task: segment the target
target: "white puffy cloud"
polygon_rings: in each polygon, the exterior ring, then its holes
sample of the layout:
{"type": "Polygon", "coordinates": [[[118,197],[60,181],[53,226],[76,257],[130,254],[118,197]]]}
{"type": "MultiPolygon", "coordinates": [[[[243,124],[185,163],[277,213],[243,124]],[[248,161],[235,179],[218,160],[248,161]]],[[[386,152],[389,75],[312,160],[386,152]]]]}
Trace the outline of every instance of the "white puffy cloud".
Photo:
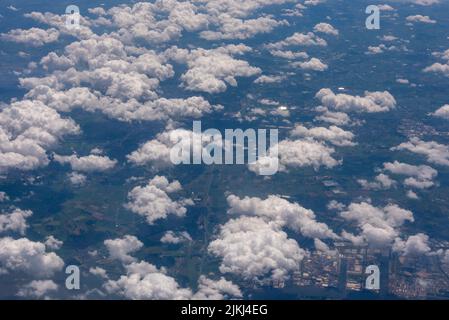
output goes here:
{"type": "Polygon", "coordinates": [[[292,35],[281,41],[267,44],[267,48],[272,49],[282,50],[286,47],[297,46],[327,46],[327,42],[323,39],[311,32],[305,33],[301,33],[297,32],[292,35]]]}
{"type": "Polygon", "coordinates": [[[233,298],[242,298],[242,293],[239,287],[230,281],[226,280],[222,277],[218,280],[212,280],[208,278],[203,275],[201,275],[198,281],[198,291],[193,295],[192,299],[197,300],[221,300],[233,298]]]}
{"type": "Polygon", "coordinates": [[[341,163],[332,157],[334,149],[326,146],[320,142],[303,140],[287,140],[279,141],[278,148],[280,164],[280,169],[285,171],[290,168],[294,168],[311,166],[317,170],[322,166],[329,168],[333,168],[341,163]]]}
{"type": "Polygon", "coordinates": [[[312,58],[308,61],[302,62],[294,62],[290,64],[293,65],[291,66],[300,68],[304,70],[323,71],[327,70],[328,69],[328,65],[322,62],[320,59],[316,58],[312,58]]]}
{"type": "Polygon", "coordinates": [[[359,203],[351,203],[344,211],[340,213],[341,217],[348,221],[356,222],[357,227],[362,231],[359,235],[355,236],[345,231],[342,234],[343,237],[357,244],[365,242],[374,247],[384,247],[391,246],[393,242],[399,235],[399,228],[407,221],[414,222],[413,214],[411,211],[403,209],[396,205],[390,204],[384,207],[376,207],[366,202],[361,202],[359,203]]]}
{"type": "Polygon", "coordinates": [[[438,171],[429,166],[425,165],[416,166],[396,161],[392,163],[384,163],[384,170],[391,172],[393,174],[404,175],[410,177],[404,180],[404,185],[421,189],[432,187],[434,184],[433,179],[438,175],[438,171]]]}
{"type": "Polygon", "coordinates": [[[140,262],[133,262],[126,266],[127,274],[122,276],[117,280],[110,280],[104,285],[107,292],[124,296],[126,298],[136,300],[144,299],[159,300],[172,300],[189,299],[192,295],[192,290],[181,288],[174,278],[167,275],[165,269],[160,270],[155,266],[146,262],[142,261],[140,262]]]}
{"type": "Polygon", "coordinates": [[[26,218],[30,217],[32,215],[32,211],[28,210],[22,210],[17,208],[9,213],[0,214],[0,233],[3,232],[12,231],[20,233],[22,235],[24,235],[26,230],[28,226],[26,222],[26,218]]]}
{"type": "Polygon", "coordinates": [[[57,239],[52,235],[48,236],[47,236],[45,241],[44,243],[46,247],[47,248],[53,250],[57,250],[61,248],[63,244],[63,241],[57,239]]]}
{"type": "Polygon", "coordinates": [[[315,6],[326,2],[326,0],[305,0],[304,3],[307,6],[315,6]]]}
{"type": "Polygon", "coordinates": [[[418,234],[410,236],[404,241],[398,238],[395,242],[393,246],[393,250],[399,252],[405,256],[414,256],[426,254],[430,253],[431,250],[429,246],[429,238],[426,234],[418,233],[418,234]]]}
{"type": "Polygon", "coordinates": [[[387,4],[381,4],[383,5],[378,5],[379,9],[382,11],[395,11],[395,9],[391,6],[387,4]]]}
{"type": "Polygon", "coordinates": [[[81,186],[85,184],[87,179],[86,175],[76,172],[72,172],[68,174],[68,178],[71,184],[75,186],[81,186]]]}
{"type": "Polygon", "coordinates": [[[338,251],[336,250],[331,250],[327,244],[321,240],[316,238],[315,240],[314,238],[314,244],[316,251],[321,252],[328,255],[334,256],[338,255],[338,251]]]}
{"type": "Polygon", "coordinates": [[[326,206],[328,210],[336,210],[341,211],[346,208],[346,205],[335,200],[331,200],[326,206]]]}
{"type": "Polygon", "coordinates": [[[276,57],[292,60],[300,58],[302,59],[306,59],[310,56],[305,52],[296,52],[289,50],[280,50],[272,49],[268,51],[270,52],[270,54],[276,57]]]}
{"type": "Polygon", "coordinates": [[[381,92],[365,92],[365,96],[353,96],[346,94],[335,94],[329,89],[325,88],[320,90],[316,95],[316,96],[326,108],[340,111],[350,112],[349,111],[374,113],[377,112],[386,112],[396,107],[396,99],[387,91],[381,92]]]}
{"type": "Polygon", "coordinates": [[[222,142],[213,136],[204,132],[201,134],[188,130],[179,128],[177,129],[168,130],[158,134],[155,138],[141,145],[138,149],[127,155],[128,161],[137,165],[150,165],[152,169],[158,170],[164,168],[172,166],[171,152],[175,152],[178,147],[183,150],[187,150],[193,152],[192,147],[194,143],[203,145],[202,154],[209,152],[205,149],[212,140],[216,142],[218,147],[222,147],[222,142]]]}
{"type": "Polygon", "coordinates": [[[283,25],[288,25],[288,22],[284,20],[278,21],[268,16],[260,17],[253,19],[248,19],[244,20],[232,17],[228,14],[222,14],[217,17],[216,21],[219,25],[219,31],[213,31],[207,30],[200,33],[201,37],[208,40],[235,39],[243,40],[252,37],[257,34],[262,33],[269,33],[276,27],[283,25]]]}
{"type": "MultiPolygon", "coordinates": [[[[162,142],[158,140],[163,138],[160,133],[157,138],[149,141],[145,143],[136,150],[127,156],[128,160],[133,163],[138,165],[151,164],[153,168],[161,168],[171,166],[170,155],[171,147],[176,143],[172,142],[168,145],[163,142],[169,142],[167,141],[162,142]]],[[[187,130],[184,131],[188,134],[187,130]]]]}
{"type": "Polygon", "coordinates": [[[444,75],[449,77],[449,64],[447,61],[445,64],[437,63],[435,63],[430,66],[425,68],[424,71],[425,72],[431,72],[440,73],[444,75]]]}
{"type": "Polygon", "coordinates": [[[26,238],[14,239],[9,237],[0,238],[0,268],[10,271],[23,271],[37,278],[51,276],[57,271],[60,271],[65,263],[63,261],[59,256],[52,252],[46,252],[46,248],[44,244],[39,242],[34,242],[26,238]]]}
{"type": "Polygon", "coordinates": [[[229,45],[215,49],[206,50],[201,48],[192,50],[181,49],[173,47],[166,51],[165,55],[179,63],[186,63],[189,69],[180,77],[186,90],[201,91],[209,93],[217,93],[226,91],[228,85],[237,86],[237,82],[236,77],[250,77],[261,73],[260,69],[252,66],[246,61],[234,58],[235,55],[242,54],[252,49],[242,44],[237,45],[229,45]]]}
{"type": "Polygon", "coordinates": [[[212,254],[222,259],[219,269],[223,273],[231,273],[236,274],[245,279],[251,279],[262,278],[283,279],[288,277],[289,272],[296,270],[305,253],[298,245],[296,241],[288,238],[286,233],[280,230],[279,224],[275,222],[266,222],[263,218],[242,216],[236,219],[232,219],[222,226],[217,239],[211,242],[208,247],[208,251],[212,254]]]}
{"type": "Polygon", "coordinates": [[[387,175],[381,173],[375,177],[373,182],[370,182],[365,179],[358,179],[357,181],[364,189],[373,190],[389,189],[397,183],[393,180],[387,175]]]}
{"type": "Polygon", "coordinates": [[[280,171],[288,172],[290,169],[306,167],[312,166],[316,171],[321,167],[332,168],[342,163],[331,156],[335,151],[333,148],[326,146],[323,142],[303,139],[295,140],[286,139],[281,141],[275,145],[270,147],[265,156],[260,156],[257,161],[248,165],[249,170],[258,174],[260,174],[263,168],[276,168],[280,171]]]}
{"type": "Polygon", "coordinates": [[[429,16],[418,15],[415,15],[406,17],[407,22],[419,22],[429,24],[435,24],[436,22],[436,21],[431,19],[429,16]]]}
{"type": "Polygon", "coordinates": [[[123,101],[119,99],[104,96],[98,91],[92,92],[91,89],[78,87],[70,89],[66,91],[56,91],[46,86],[40,85],[28,93],[26,97],[32,97],[37,99],[43,101],[50,106],[58,110],[65,111],[75,108],[81,108],[87,111],[93,112],[97,110],[102,112],[110,117],[124,121],[141,120],[155,121],[172,119],[177,120],[185,117],[194,118],[200,118],[203,114],[212,112],[214,107],[210,105],[208,101],[201,97],[191,97],[184,99],[176,99],[158,98],[154,100],[149,100],[142,103],[134,99],[123,101]]]}
{"type": "Polygon", "coordinates": [[[402,143],[396,147],[392,148],[392,150],[407,150],[414,153],[426,156],[428,162],[436,164],[445,166],[449,166],[449,147],[438,143],[433,141],[423,141],[417,137],[413,137],[407,142],[402,143]]]}
{"type": "Polygon", "coordinates": [[[446,104],[437,110],[433,113],[432,114],[433,116],[438,117],[449,120],[449,104],[446,104]]]}
{"type": "Polygon", "coordinates": [[[118,28],[117,33],[122,40],[127,42],[142,41],[153,44],[168,42],[179,38],[184,30],[193,31],[197,30],[208,24],[207,17],[201,14],[197,14],[195,5],[189,2],[167,1],[157,1],[156,3],[140,2],[130,6],[124,6],[114,7],[108,10],[107,14],[111,16],[114,26],[118,28]],[[165,16],[168,18],[166,19],[157,18],[165,16]]]}
{"type": "Polygon", "coordinates": [[[414,191],[410,190],[408,190],[406,194],[406,196],[410,199],[416,200],[420,198],[419,197],[414,191]]]}
{"type": "Polygon", "coordinates": [[[336,125],[347,125],[351,123],[351,120],[347,113],[341,112],[334,112],[330,111],[325,107],[319,107],[315,110],[322,113],[314,118],[317,120],[336,125]]]}
{"type": "Polygon", "coordinates": [[[57,41],[60,34],[58,30],[54,28],[51,28],[46,30],[38,28],[31,28],[26,30],[22,29],[13,29],[6,33],[1,33],[0,37],[2,40],[25,44],[37,47],[40,46],[57,41]]]}
{"type": "Polygon", "coordinates": [[[68,163],[71,167],[74,170],[83,172],[106,171],[113,168],[117,162],[116,160],[112,160],[106,156],[102,156],[91,154],[93,155],[84,156],[80,157],[76,155],[67,156],[55,155],[54,156],[54,160],[60,164],[64,164],[68,163]]]}
{"type": "Polygon", "coordinates": [[[440,0],[408,0],[411,2],[415,4],[421,5],[424,6],[429,6],[431,5],[440,3],[440,0]]]}
{"type": "Polygon", "coordinates": [[[18,291],[17,296],[21,297],[30,298],[41,298],[48,294],[50,292],[58,290],[58,286],[54,281],[50,280],[34,280],[24,286],[18,291]]]}
{"type": "Polygon", "coordinates": [[[315,127],[308,129],[301,125],[297,124],[290,132],[290,136],[294,138],[300,137],[301,138],[309,138],[314,139],[320,141],[325,141],[337,146],[353,146],[357,144],[353,142],[354,135],[352,132],[346,131],[336,126],[330,126],[329,128],[321,127],[315,127]]]}
{"type": "Polygon", "coordinates": [[[261,75],[263,76],[259,76],[253,83],[262,84],[279,83],[285,80],[285,76],[273,76],[261,75]]]}
{"type": "Polygon", "coordinates": [[[336,29],[331,25],[327,23],[319,23],[314,26],[314,31],[336,36],[339,34],[339,31],[336,29]]]}
{"type": "Polygon", "coordinates": [[[112,239],[108,239],[104,241],[104,243],[108,250],[111,258],[119,260],[124,263],[129,263],[135,261],[135,258],[130,255],[129,254],[139,250],[143,247],[143,243],[134,236],[126,235],[122,238],[112,239]]]}
{"type": "Polygon", "coordinates": [[[235,214],[261,217],[268,221],[277,222],[279,226],[285,226],[301,234],[306,237],[315,238],[337,238],[336,234],[325,224],[316,221],[316,217],[313,211],[305,208],[296,203],[292,203],[278,196],[270,195],[267,199],[245,197],[241,199],[234,195],[231,195],[226,198],[230,207],[228,214],[235,214]]]}
{"type": "Polygon", "coordinates": [[[208,1],[200,0],[199,2],[205,3],[205,6],[208,12],[227,12],[232,15],[238,17],[243,17],[247,16],[261,8],[275,4],[280,5],[285,3],[296,2],[292,0],[247,0],[242,6],[242,2],[238,0],[212,0],[208,1]]]}
{"type": "Polygon", "coordinates": [[[128,194],[129,201],[126,205],[126,208],[146,218],[147,222],[151,225],[158,219],[164,219],[171,214],[182,217],[186,214],[187,210],[186,206],[194,205],[192,199],[186,199],[172,200],[169,196],[169,194],[180,191],[182,188],[180,183],[176,180],[170,183],[166,177],[162,176],[155,176],[147,185],[142,187],[138,186],[132,189],[128,194]]]}
{"type": "Polygon", "coordinates": [[[233,283],[222,278],[216,281],[209,279],[204,276],[200,276],[198,283],[198,290],[195,294],[190,288],[183,288],[177,283],[176,279],[168,275],[165,268],[158,269],[157,267],[144,261],[134,262],[125,266],[126,270],[126,275],[122,275],[118,280],[108,280],[104,285],[107,292],[116,294],[124,297],[128,299],[139,300],[143,299],[150,300],[175,300],[198,299],[209,299],[216,300],[221,299],[238,298],[243,297],[240,289],[233,283]]]}
{"type": "Polygon", "coordinates": [[[175,232],[170,230],[166,232],[160,240],[162,243],[175,244],[179,244],[179,243],[192,241],[192,239],[190,235],[186,232],[185,231],[181,232],[175,232]]]}
{"type": "Polygon", "coordinates": [[[94,267],[96,268],[91,268],[89,269],[89,273],[94,274],[92,275],[98,276],[102,278],[106,279],[108,278],[106,270],[100,267],[94,267]]]}
{"type": "Polygon", "coordinates": [[[66,134],[78,134],[80,130],[78,126],[70,119],[63,119],[57,112],[38,101],[24,100],[23,101],[15,102],[3,109],[0,113],[0,173],[15,168],[25,170],[30,170],[47,165],[49,161],[46,153],[47,149],[53,146],[66,134]]]}
{"type": "Polygon", "coordinates": [[[435,63],[430,66],[427,67],[422,71],[427,72],[441,73],[442,75],[449,77],[449,49],[448,49],[443,52],[434,52],[433,55],[437,57],[439,57],[445,62],[443,63],[438,63],[440,62],[435,63]]]}
{"type": "Polygon", "coordinates": [[[126,46],[119,40],[107,35],[102,35],[75,42],[65,47],[63,54],[59,55],[53,52],[42,58],[40,63],[45,70],[52,71],[42,78],[30,77],[20,79],[21,85],[30,90],[26,95],[27,98],[41,101],[53,108],[62,111],[69,111],[75,108],[80,108],[91,112],[100,111],[113,118],[125,121],[138,120],[166,120],[187,117],[199,118],[204,113],[212,112],[212,107],[203,97],[190,97],[183,99],[174,98],[170,99],[159,97],[159,88],[160,82],[173,77],[174,73],[172,66],[166,62],[166,58],[150,50],[126,46]]]}
{"type": "Polygon", "coordinates": [[[93,36],[94,34],[90,28],[92,25],[91,21],[83,16],[85,15],[80,15],[80,20],[79,27],[74,29],[68,29],[66,26],[67,15],[65,14],[58,15],[53,13],[47,12],[43,13],[34,11],[29,13],[24,14],[24,17],[32,19],[42,24],[48,25],[52,27],[51,29],[57,29],[61,35],[62,34],[78,37],[76,38],[81,39],[86,39],[93,36]]]}
{"type": "MultiPolygon", "coordinates": [[[[366,54],[372,55],[376,54],[380,54],[386,51],[398,51],[403,50],[401,51],[406,51],[408,50],[406,46],[403,45],[399,46],[395,45],[391,45],[389,46],[382,43],[377,46],[369,46],[367,51],[366,54]]],[[[388,39],[384,41],[391,41],[390,38],[386,38],[388,39]]]]}

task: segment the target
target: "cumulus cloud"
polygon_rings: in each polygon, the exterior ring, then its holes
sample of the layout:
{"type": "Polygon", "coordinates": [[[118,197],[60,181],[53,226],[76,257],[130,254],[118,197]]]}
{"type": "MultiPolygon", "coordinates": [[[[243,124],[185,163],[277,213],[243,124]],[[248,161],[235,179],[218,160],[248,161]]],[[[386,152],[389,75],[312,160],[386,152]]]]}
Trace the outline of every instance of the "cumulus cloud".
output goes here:
{"type": "Polygon", "coordinates": [[[312,32],[302,33],[297,32],[292,35],[281,41],[267,44],[267,48],[275,50],[281,50],[286,47],[297,46],[320,46],[322,47],[327,46],[327,41],[319,37],[312,32]]]}
{"type": "Polygon", "coordinates": [[[411,211],[403,209],[394,204],[390,204],[384,207],[376,207],[366,202],[362,202],[358,203],[352,203],[343,211],[339,214],[343,219],[354,222],[361,231],[359,235],[355,236],[345,231],[341,235],[356,244],[367,243],[374,247],[384,247],[391,246],[393,242],[399,235],[399,228],[407,221],[412,222],[414,221],[413,214],[411,211]]]}
{"type": "Polygon", "coordinates": [[[52,235],[48,236],[47,236],[45,241],[44,243],[46,247],[47,248],[53,250],[58,250],[62,247],[63,243],[63,241],[57,239],[52,235]]]}
{"type": "Polygon", "coordinates": [[[400,253],[405,256],[414,256],[428,254],[431,250],[429,246],[429,238],[426,234],[418,233],[418,234],[410,236],[404,241],[398,238],[395,242],[393,246],[393,250],[400,253]]]}
{"type": "Polygon", "coordinates": [[[53,146],[66,134],[78,134],[80,131],[79,127],[70,119],[63,119],[57,112],[38,101],[24,100],[23,101],[15,102],[3,109],[0,113],[0,172],[4,172],[12,169],[30,170],[47,165],[49,161],[46,153],[47,149],[53,146]]]}
{"type": "Polygon", "coordinates": [[[9,237],[0,238],[0,267],[8,271],[22,271],[35,277],[45,277],[52,276],[56,271],[60,271],[65,263],[63,261],[59,256],[52,252],[46,252],[46,248],[44,244],[39,242],[34,242],[26,238],[14,239],[9,237]]]}
{"type": "Polygon", "coordinates": [[[386,112],[396,107],[396,100],[388,91],[380,92],[365,92],[365,96],[353,96],[346,94],[335,94],[329,89],[325,88],[320,90],[316,95],[316,96],[326,108],[346,112],[352,111],[357,112],[366,112],[370,113],[381,112],[386,112]]]}
{"type": "Polygon", "coordinates": [[[335,150],[319,142],[303,140],[284,140],[279,142],[278,146],[281,170],[287,170],[290,168],[294,168],[310,166],[317,170],[322,166],[328,168],[332,168],[340,164],[340,162],[331,157],[335,150]]]}
{"type": "Polygon", "coordinates": [[[232,17],[228,14],[222,14],[217,17],[216,21],[219,25],[219,30],[215,31],[207,30],[200,33],[201,37],[208,40],[237,39],[243,40],[252,37],[257,34],[262,33],[268,33],[278,26],[287,25],[289,23],[285,20],[278,21],[269,16],[259,17],[255,19],[248,19],[244,20],[232,17]]]}
{"type": "Polygon", "coordinates": [[[392,148],[392,150],[406,150],[417,154],[424,155],[429,163],[432,163],[445,166],[449,166],[449,147],[445,145],[440,144],[434,141],[424,141],[416,137],[413,137],[407,142],[402,143],[396,147],[392,148]]]}
{"type": "Polygon", "coordinates": [[[163,54],[156,54],[153,50],[139,49],[135,52],[129,47],[125,46],[121,41],[107,35],[102,35],[75,42],[65,47],[63,54],[59,55],[53,52],[42,58],[40,63],[43,68],[51,72],[42,78],[32,77],[20,79],[21,85],[31,91],[26,94],[26,98],[38,100],[57,110],[64,111],[69,111],[75,108],[80,108],[91,112],[100,111],[111,117],[124,121],[139,120],[160,120],[179,119],[185,117],[199,118],[204,113],[212,112],[212,106],[202,97],[190,97],[183,99],[174,98],[170,99],[159,97],[159,83],[174,76],[172,65],[168,64],[163,54]]]}
{"type": "Polygon", "coordinates": [[[403,175],[410,177],[404,180],[404,185],[409,187],[413,187],[421,189],[432,187],[434,184],[433,179],[438,175],[438,171],[427,165],[423,165],[417,166],[396,161],[392,163],[384,163],[384,170],[391,172],[392,174],[403,175]]]}
{"type": "Polygon", "coordinates": [[[335,200],[331,200],[326,206],[328,210],[336,210],[341,211],[346,208],[346,205],[335,200]]]}
{"type": "Polygon", "coordinates": [[[188,232],[185,231],[181,232],[175,232],[170,230],[166,232],[160,240],[162,243],[173,244],[179,244],[179,243],[192,241],[192,239],[188,232]]]}
{"type": "Polygon", "coordinates": [[[365,179],[358,179],[357,181],[362,187],[363,188],[369,190],[374,190],[389,189],[395,185],[396,183],[395,181],[391,179],[388,175],[382,174],[378,174],[374,179],[374,181],[370,182],[365,179]]]}
{"type": "Polygon", "coordinates": [[[292,203],[278,196],[270,195],[267,199],[245,197],[241,199],[234,195],[231,195],[226,198],[230,207],[228,214],[235,214],[261,217],[269,221],[276,221],[280,226],[284,226],[296,231],[306,237],[315,238],[337,238],[336,234],[325,224],[316,221],[316,217],[313,211],[305,208],[296,203],[292,203]]]}
{"type": "Polygon", "coordinates": [[[347,113],[341,112],[336,112],[330,111],[325,107],[319,107],[315,110],[321,113],[321,114],[315,117],[315,121],[316,120],[336,125],[341,125],[339,126],[347,125],[351,123],[351,120],[347,113]]]}
{"type": "Polygon", "coordinates": [[[188,69],[181,77],[184,86],[187,90],[207,92],[208,93],[217,93],[226,91],[228,85],[237,86],[237,77],[250,77],[261,73],[260,69],[252,66],[246,61],[234,58],[235,55],[240,55],[252,49],[242,44],[237,45],[229,45],[215,49],[206,50],[201,48],[192,50],[182,49],[173,47],[166,51],[165,55],[176,62],[187,64],[188,69]]]}
{"type": "MultiPolygon", "coordinates": [[[[93,155],[83,156],[85,157],[80,157],[76,155],[67,156],[55,155],[54,156],[54,160],[60,164],[64,164],[68,163],[71,167],[74,170],[83,172],[106,171],[113,168],[117,162],[116,160],[112,160],[106,156],[93,155]]],[[[75,180],[80,177],[75,177],[74,176],[75,180]]]]}
{"type": "Polygon", "coordinates": [[[336,29],[331,25],[327,23],[319,23],[314,26],[314,31],[336,36],[339,34],[339,31],[336,29]]]}
{"type": "Polygon", "coordinates": [[[328,68],[328,66],[319,59],[315,58],[313,58],[308,61],[302,62],[294,62],[290,64],[293,65],[291,66],[300,68],[304,70],[323,71],[327,70],[328,68]]]}
{"type": "Polygon", "coordinates": [[[124,263],[129,263],[135,261],[135,258],[129,254],[137,251],[143,247],[143,243],[134,236],[126,235],[122,238],[112,239],[105,240],[104,243],[108,250],[109,254],[112,259],[116,259],[124,263]]]}
{"type": "Polygon", "coordinates": [[[449,49],[445,51],[441,53],[442,52],[437,52],[433,53],[434,56],[439,57],[444,60],[444,63],[438,63],[440,62],[435,63],[430,66],[426,67],[423,71],[425,72],[429,72],[440,73],[445,76],[449,77],[449,49]]]}
{"type": "Polygon", "coordinates": [[[424,6],[429,6],[431,5],[440,3],[440,0],[408,0],[411,2],[415,4],[421,5],[424,6]]]}
{"type": "Polygon", "coordinates": [[[381,4],[383,5],[378,5],[379,9],[383,11],[394,11],[395,9],[391,6],[387,4],[381,4]]]}
{"type": "Polygon", "coordinates": [[[412,15],[414,16],[409,16],[405,19],[409,22],[417,22],[429,24],[435,24],[436,22],[436,21],[431,19],[429,16],[417,15],[412,15]]]}
{"type": "Polygon", "coordinates": [[[280,50],[272,49],[268,51],[270,52],[270,54],[276,57],[292,60],[300,58],[302,59],[306,59],[310,56],[305,52],[296,52],[289,50],[280,50]]]}
{"type": "Polygon", "coordinates": [[[346,131],[336,126],[330,126],[329,128],[321,127],[315,127],[308,129],[306,127],[297,124],[290,132],[290,136],[294,138],[300,137],[301,138],[309,138],[314,139],[320,141],[325,141],[337,146],[353,146],[357,144],[352,141],[354,138],[354,134],[348,131],[346,131]]]}
{"type": "Polygon", "coordinates": [[[269,278],[276,279],[283,279],[289,276],[287,275],[298,268],[298,263],[303,259],[305,252],[300,248],[295,240],[288,238],[286,233],[280,230],[280,226],[275,222],[266,222],[263,218],[242,216],[236,219],[232,219],[222,226],[218,235],[217,239],[211,242],[208,247],[208,251],[212,254],[222,259],[219,269],[223,273],[229,273],[236,274],[245,279],[269,278]]]}
{"type": "Polygon", "coordinates": [[[28,210],[15,209],[9,213],[0,214],[0,233],[10,231],[21,233],[19,234],[24,235],[26,230],[28,226],[25,220],[32,215],[32,211],[28,210]]]}
{"type": "Polygon", "coordinates": [[[134,262],[126,266],[126,275],[122,275],[118,280],[108,280],[104,286],[108,293],[116,294],[124,297],[128,299],[139,300],[143,299],[150,300],[176,300],[199,299],[211,299],[216,300],[221,299],[240,298],[242,294],[239,288],[233,283],[222,278],[216,281],[209,279],[204,276],[200,276],[198,283],[198,290],[195,294],[190,288],[182,288],[174,278],[168,275],[165,268],[158,268],[151,264],[144,261],[134,262]]]}
{"type": "Polygon", "coordinates": [[[440,108],[433,113],[432,114],[433,116],[438,117],[449,120],[449,104],[445,105],[440,108]]]}
{"type": "Polygon", "coordinates": [[[123,275],[117,280],[109,280],[104,286],[108,293],[114,293],[125,297],[129,299],[138,300],[142,299],[161,300],[173,300],[188,299],[193,295],[190,289],[181,288],[174,278],[167,275],[165,269],[160,270],[155,266],[143,261],[141,262],[133,262],[126,266],[127,275],[123,275]]]}
{"type": "MultiPolygon", "coordinates": [[[[206,148],[209,144],[215,142],[217,147],[222,148],[222,141],[213,135],[204,132],[201,134],[188,130],[179,128],[165,131],[159,134],[153,139],[143,144],[136,150],[127,156],[129,162],[138,165],[150,165],[152,169],[157,170],[169,167],[173,165],[171,155],[174,159],[180,157],[184,159],[185,154],[176,154],[177,150],[189,150],[193,153],[193,144],[198,145],[202,145],[202,154],[205,154],[209,152],[206,148]]],[[[190,161],[190,154],[189,156],[187,160],[190,161]]]]}
{"type": "MultiPolygon", "coordinates": [[[[368,50],[365,54],[374,55],[383,53],[387,51],[408,51],[407,47],[404,45],[391,45],[389,46],[382,43],[377,46],[370,46],[369,45],[368,50]]],[[[386,41],[392,41],[392,37],[385,36],[383,39],[386,41]]]]}
{"type": "Polygon", "coordinates": [[[420,198],[419,197],[414,191],[410,190],[408,190],[406,194],[406,196],[410,199],[416,200],[420,198]]]}
{"type": "Polygon", "coordinates": [[[262,75],[255,80],[254,83],[261,84],[279,83],[283,81],[285,78],[285,76],[272,76],[262,75]]]}
{"type": "Polygon", "coordinates": [[[305,139],[293,140],[287,139],[281,141],[277,144],[269,148],[265,156],[259,156],[256,162],[248,164],[248,167],[250,171],[260,174],[262,168],[271,168],[276,167],[280,171],[287,172],[292,169],[312,166],[317,171],[321,167],[332,168],[342,163],[331,156],[336,150],[327,146],[323,142],[305,139]]]}
{"type": "Polygon", "coordinates": [[[85,184],[87,179],[86,175],[76,172],[72,172],[68,174],[68,178],[71,184],[75,186],[81,186],[85,184]]]}
{"type": "Polygon", "coordinates": [[[58,40],[60,34],[58,30],[54,28],[51,28],[46,30],[38,28],[31,28],[26,30],[20,29],[13,29],[6,33],[1,33],[0,37],[2,40],[25,44],[30,45],[35,47],[42,46],[46,44],[54,42],[58,40]]]}
{"type": "Polygon", "coordinates": [[[82,15],[80,15],[80,23],[78,28],[72,29],[67,29],[66,24],[67,14],[62,14],[60,15],[48,12],[43,13],[34,11],[29,13],[24,14],[24,17],[29,18],[38,22],[44,24],[48,25],[52,27],[51,29],[56,29],[61,34],[73,36],[79,39],[86,39],[93,36],[94,34],[90,28],[93,25],[89,19],[82,15]]]}
{"type": "Polygon", "coordinates": [[[50,280],[34,280],[24,286],[18,291],[17,296],[21,297],[30,298],[40,298],[44,297],[49,293],[58,289],[58,286],[54,281],[50,280]]]}
{"type": "Polygon", "coordinates": [[[326,0],[305,0],[304,3],[305,5],[310,6],[315,6],[326,2],[326,0]]]}
{"type": "Polygon", "coordinates": [[[106,270],[100,267],[94,267],[96,268],[91,268],[89,269],[89,273],[94,274],[92,275],[98,276],[102,278],[106,279],[108,278],[106,270]]]}
{"type": "Polygon", "coordinates": [[[238,286],[222,277],[218,280],[213,280],[201,275],[198,281],[198,291],[193,295],[192,299],[197,300],[221,300],[233,298],[242,298],[243,295],[238,286]]]}
{"type": "Polygon", "coordinates": [[[155,176],[147,185],[142,187],[138,186],[132,189],[128,194],[129,201],[126,205],[126,208],[146,218],[146,220],[151,226],[156,220],[168,218],[166,217],[171,214],[180,217],[184,217],[187,211],[186,206],[194,205],[192,199],[186,199],[172,200],[168,195],[182,190],[181,184],[176,180],[170,183],[166,177],[162,176],[155,176]]]}

